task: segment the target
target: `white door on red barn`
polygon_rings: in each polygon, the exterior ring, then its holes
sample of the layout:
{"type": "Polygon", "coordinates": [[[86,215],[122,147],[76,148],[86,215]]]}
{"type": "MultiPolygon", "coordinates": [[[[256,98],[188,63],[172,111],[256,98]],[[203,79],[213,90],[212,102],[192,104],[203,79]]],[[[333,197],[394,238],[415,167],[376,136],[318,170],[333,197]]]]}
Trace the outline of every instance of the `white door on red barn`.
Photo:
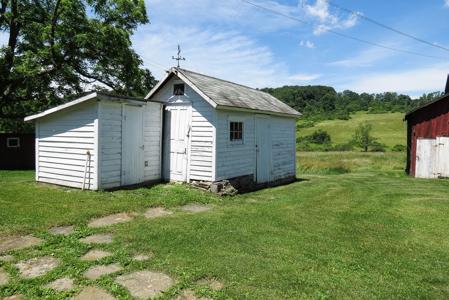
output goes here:
{"type": "Polygon", "coordinates": [[[255,123],[256,157],[256,183],[265,183],[271,181],[272,163],[272,149],[271,126],[270,117],[261,115],[255,117],[255,123]]]}
{"type": "Polygon", "coordinates": [[[143,182],[144,178],[144,155],[143,132],[143,110],[141,106],[123,105],[122,124],[122,185],[131,185],[143,182]]]}
{"type": "Polygon", "coordinates": [[[436,139],[417,139],[416,158],[415,177],[420,178],[435,178],[439,176],[436,171],[437,163],[437,158],[436,139]]]}
{"type": "Polygon", "coordinates": [[[439,177],[449,178],[449,137],[438,137],[437,140],[437,172],[439,177]]]}
{"type": "Polygon", "coordinates": [[[188,158],[190,131],[190,125],[191,105],[170,105],[165,108],[164,119],[164,150],[163,167],[164,179],[171,181],[179,181],[183,182],[187,181],[188,158]]]}

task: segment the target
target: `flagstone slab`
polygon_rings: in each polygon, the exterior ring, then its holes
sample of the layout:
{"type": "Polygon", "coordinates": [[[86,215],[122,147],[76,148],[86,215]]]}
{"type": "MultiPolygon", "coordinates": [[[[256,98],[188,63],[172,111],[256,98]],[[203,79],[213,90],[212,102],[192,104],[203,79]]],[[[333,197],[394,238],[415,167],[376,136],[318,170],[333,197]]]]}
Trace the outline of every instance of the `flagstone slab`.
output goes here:
{"type": "Polygon", "coordinates": [[[213,300],[212,298],[204,297],[197,297],[193,291],[191,290],[183,290],[180,295],[179,295],[172,299],[173,300],[213,300]]]}
{"type": "Polygon", "coordinates": [[[43,240],[30,235],[26,235],[28,236],[20,236],[4,237],[0,237],[0,253],[9,251],[14,250],[19,250],[41,244],[43,240]]]}
{"type": "Polygon", "coordinates": [[[213,278],[209,279],[209,278],[205,279],[202,279],[198,281],[197,282],[198,285],[207,286],[211,289],[215,291],[217,291],[223,289],[224,285],[219,281],[213,278]]]}
{"type": "Polygon", "coordinates": [[[113,242],[113,235],[111,234],[94,234],[79,240],[81,243],[90,244],[109,244],[113,242]]]}
{"type": "Polygon", "coordinates": [[[134,217],[130,214],[126,213],[119,213],[117,214],[109,215],[107,216],[94,219],[89,222],[88,227],[93,228],[97,228],[109,226],[113,225],[127,222],[131,221],[134,217]]]}
{"type": "Polygon", "coordinates": [[[144,217],[148,219],[156,218],[171,215],[173,214],[173,212],[161,207],[157,207],[153,208],[149,208],[144,214],[144,217]]]}
{"type": "Polygon", "coordinates": [[[55,280],[44,287],[49,288],[55,290],[59,292],[67,291],[71,290],[75,287],[73,279],[66,277],[55,280]]]}
{"type": "Polygon", "coordinates": [[[73,300],[115,300],[115,298],[110,294],[106,291],[104,289],[92,286],[91,287],[87,287],[82,290],[81,293],[71,299],[73,300]]]}
{"type": "Polygon", "coordinates": [[[133,260],[138,261],[145,261],[150,259],[154,256],[152,254],[150,255],[142,254],[138,254],[133,257],[133,260]]]}
{"type": "Polygon", "coordinates": [[[4,256],[0,256],[0,261],[3,262],[10,262],[14,260],[14,257],[11,255],[2,255],[4,256]]]}
{"type": "Polygon", "coordinates": [[[25,298],[21,295],[13,295],[11,296],[9,296],[2,299],[4,300],[22,300],[25,298]]]}
{"type": "Polygon", "coordinates": [[[160,272],[146,271],[139,271],[117,277],[116,282],[121,285],[128,289],[130,293],[134,298],[141,299],[146,299],[156,297],[161,295],[165,291],[174,285],[175,281],[169,276],[165,274],[160,272]]]}
{"type": "Polygon", "coordinates": [[[114,264],[94,266],[88,269],[84,274],[85,277],[92,280],[95,280],[103,276],[118,272],[122,270],[123,269],[119,264],[115,263],[114,264]]]}
{"type": "Polygon", "coordinates": [[[82,261],[94,261],[99,260],[103,258],[108,257],[112,255],[110,252],[97,249],[93,249],[89,251],[82,257],[81,258],[82,261]]]}
{"type": "Polygon", "coordinates": [[[73,233],[75,227],[72,225],[68,226],[59,226],[53,227],[49,229],[49,233],[53,234],[54,235],[60,235],[67,236],[73,233]]]}
{"type": "Polygon", "coordinates": [[[191,203],[193,204],[188,204],[181,207],[179,208],[182,210],[188,212],[194,213],[198,213],[208,211],[212,209],[212,206],[210,205],[201,204],[197,203],[191,203]]]}
{"type": "Polygon", "coordinates": [[[8,284],[9,280],[9,276],[8,273],[1,268],[0,269],[0,287],[8,284]]]}
{"type": "Polygon", "coordinates": [[[21,277],[26,278],[35,278],[46,274],[56,268],[59,264],[59,259],[49,256],[44,257],[38,257],[23,261],[20,262],[15,265],[18,269],[21,277]]]}

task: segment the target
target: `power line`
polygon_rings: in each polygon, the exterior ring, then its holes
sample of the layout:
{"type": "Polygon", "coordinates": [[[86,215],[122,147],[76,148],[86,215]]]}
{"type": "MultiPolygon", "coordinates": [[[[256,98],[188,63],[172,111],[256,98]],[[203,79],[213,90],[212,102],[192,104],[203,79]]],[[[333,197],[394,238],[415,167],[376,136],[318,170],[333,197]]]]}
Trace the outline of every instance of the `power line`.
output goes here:
{"type": "MultiPolygon", "coordinates": [[[[429,58],[444,60],[449,60],[449,57],[444,57],[429,55],[412,51],[401,49],[394,47],[392,47],[374,42],[369,41],[330,29],[326,29],[326,32],[332,33],[338,36],[342,37],[362,43],[381,48],[402,53],[429,58]]],[[[314,25],[309,22],[275,10],[255,3],[248,0],[241,0],[241,1],[260,9],[292,20],[303,24],[310,25],[314,25]]]]}
{"type": "Polygon", "coordinates": [[[449,52],[449,48],[444,47],[439,45],[435,43],[430,42],[423,39],[402,31],[394,28],[388,25],[384,24],[369,17],[361,13],[341,6],[331,1],[328,1],[329,4],[339,9],[347,12],[376,25],[383,28],[404,36],[427,45],[441,49],[449,52]]]}

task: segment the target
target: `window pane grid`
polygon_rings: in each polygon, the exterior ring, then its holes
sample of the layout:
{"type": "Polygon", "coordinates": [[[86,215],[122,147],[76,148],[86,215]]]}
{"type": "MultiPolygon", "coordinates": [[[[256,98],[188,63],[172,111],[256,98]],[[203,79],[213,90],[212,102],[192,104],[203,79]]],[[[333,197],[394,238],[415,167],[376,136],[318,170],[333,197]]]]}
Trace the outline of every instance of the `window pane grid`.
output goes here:
{"type": "Polygon", "coordinates": [[[243,122],[230,122],[230,141],[242,141],[243,139],[243,122]]]}

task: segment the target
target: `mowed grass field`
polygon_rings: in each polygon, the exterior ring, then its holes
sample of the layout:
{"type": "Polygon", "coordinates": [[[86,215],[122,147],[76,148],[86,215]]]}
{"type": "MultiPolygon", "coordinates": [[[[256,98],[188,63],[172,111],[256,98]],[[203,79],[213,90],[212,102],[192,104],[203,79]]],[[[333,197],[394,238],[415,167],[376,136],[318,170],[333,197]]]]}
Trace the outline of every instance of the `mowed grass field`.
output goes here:
{"type": "Polygon", "coordinates": [[[304,136],[312,134],[315,131],[319,129],[327,131],[329,133],[334,144],[342,144],[347,142],[351,139],[353,134],[358,126],[363,123],[367,123],[371,124],[373,128],[372,133],[373,136],[378,138],[379,142],[383,143],[390,148],[398,144],[406,146],[406,122],[403,121],[404,117],[403,113],[368,114],[364,112],[359,112],[351,115],[351,120],[328,120],[317,123],[314,127],[306,128],[300,128],[298,131],[298,136],[304,136]]]}
{"type": "Polygon", "coordinates": [[[115,274],[93,281],[86,280],[82,274],[92,264],[78,260],[91,247],[80,243],[78,239],[96,232],[114,233],[114,243],[95,248],[111,251],[114,256],[101,260],[100,264],[119,262],[125,269],[118,274],[144,269],[166,272],[176,280],[176,285],[164,294],[160,299],[170,299],[186,288],[193,289],[198,295],[221,299],[383,299],[399,298],[420,299],[447,299],[449,295],[449,236],[448,231],[449,209],[449,180],[420,180],[407,177],[403,171],[405,160],[403,153],[346,153],[299,153],[298,158],[298,181],[291,184],[227,198],[222,198],[182,185],[163,185],[127,191],[107,192],[84,192],[34,183],[33,172],[0,172],[0,236],[30,233],[45,240],[44,244],[31,249],[10,252],[16,259],[12,262],[0,262],[0,266],[13,276],[10,284],[0,288],[0,297],[19,293],[29,298],[65,299],[77,294],[82,286],[93,285],[101,286],[119,299],[130,299],[128,291],[114,282],[115,274]],[[163,206],[176,212],[168,217],[149,220],[138,216],[131,222],[100,229],[87,228],[86,224],[93,217],[118,212],[142,212],[153,206],[163,206]],[[53,255],[63,261],[59,267],[45,276],[31,280],[23,280],[18,275],[14,263],[20,260],[43,255],[53,255]],[[59,293],[43,288],[45,284],[64,275],[73,278],[78,286],[74,291],[59,293]],[[197,215],[178,211],[176,207],[189,202],[211,203],[215,208],[197,215]],[[49,226],[75,224],[76,232],[68,237],[51,236],[47,232],[49,226]],[[197,279],[214,277],[225,285],[221,291],[213,291],[196,285],[197,279]],[[133,262],[130,257],[136,253],[153,253],[154,257],[146,262],[133,262]]]}

